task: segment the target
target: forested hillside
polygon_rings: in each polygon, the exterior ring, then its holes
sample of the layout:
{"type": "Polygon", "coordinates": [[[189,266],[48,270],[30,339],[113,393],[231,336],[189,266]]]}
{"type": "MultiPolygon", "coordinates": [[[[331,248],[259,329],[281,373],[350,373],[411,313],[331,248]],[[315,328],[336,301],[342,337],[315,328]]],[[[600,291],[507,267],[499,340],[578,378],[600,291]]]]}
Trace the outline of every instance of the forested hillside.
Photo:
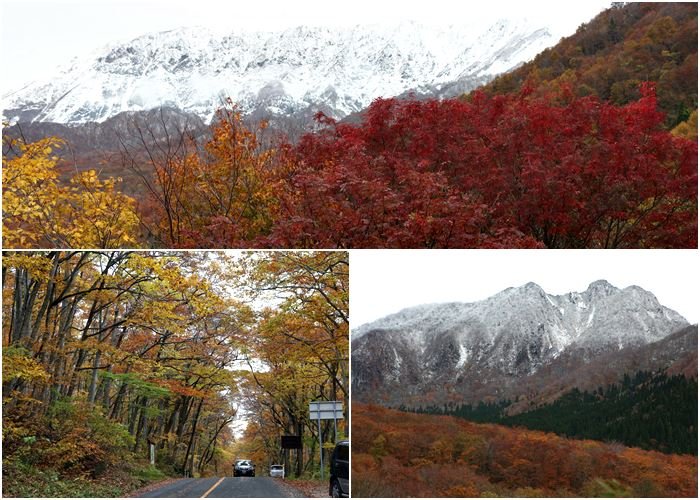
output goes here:
{"type": "Polygon", "coordinates": [[[519,497],[574,496],[697,497],[697,458],[689,455],[673,455],[587,440],[582,441],[565,439],[552,434],[489,424],[476,424],[454,417],[411,414],[362,404],[353,404],[353,495],[360,497],[468,497],[491,496],[519,497]]]}
{"type": "Polygon", "coordinates": [[[619,383],[601,387],[591,392],[573,389],[551,403],[518,414],[509,414],[510,401],[472,405],[450,405],[418,409],[419,413],[452,415],[476,422],[488,422],[550,432],[573,438],[592,439],[672,453],[687,453],[697,455],[697,379],[678,375],[669,376],[665,373],[638,372],[632,376],[626,375],[619,383]]]}
{"type": "MultiPolygon", "coordinates": [[[[526,82],[540,93],[556,91],[563,86],[568,86],[574,94],[581,96],[593,95],[620,106],[638,99],[640,82],[653,81],[657,83],[659,108],[666,113],[665,124],[669,129],[687,120],[697,108],[697,8],[696,2],[635,2],[631,3],[615,3],[590,22],[580,26],[576,33],[538,55],[533,61],[497,78],[484,88],[490,94],[517,93],[526,82]]],[[[697,124],[694,133],[697,139],[697,124]]]]}
{"type": "MultiPolygon", "coordinates": [[[[295,475],[317,467],[318,430],[307,420],[309,399],[347,400],[347,255],[343,253],[249,254],[237,257],[220,253],[148,253],[99,251],[69,252],[3,253],[3,496],[119,496],[148,481],[169,476],[230,475],[233,459],[233,421],[238,419],[249,426],[250,450],[267,460],[279,460],[279,434],[293,431],[309,438],[309,447],[288,470],[295,475]],[[155,445],[155,465],[149,465],[149,444],[155,445]]],[[[333,440],[332,427],[322,429],[324,441],[333,440]]]]}

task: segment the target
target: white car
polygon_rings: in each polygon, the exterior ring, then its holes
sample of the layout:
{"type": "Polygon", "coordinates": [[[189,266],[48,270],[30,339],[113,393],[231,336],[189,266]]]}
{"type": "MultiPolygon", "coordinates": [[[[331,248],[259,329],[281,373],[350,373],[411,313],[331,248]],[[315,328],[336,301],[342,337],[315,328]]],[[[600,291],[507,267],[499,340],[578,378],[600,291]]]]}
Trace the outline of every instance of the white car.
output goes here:
{"type": "Polygon", "coordinates": [[[271,465],[270,468],[270,477],[277,477],[284,478],[285,474],[284,465],[271,465]]]}

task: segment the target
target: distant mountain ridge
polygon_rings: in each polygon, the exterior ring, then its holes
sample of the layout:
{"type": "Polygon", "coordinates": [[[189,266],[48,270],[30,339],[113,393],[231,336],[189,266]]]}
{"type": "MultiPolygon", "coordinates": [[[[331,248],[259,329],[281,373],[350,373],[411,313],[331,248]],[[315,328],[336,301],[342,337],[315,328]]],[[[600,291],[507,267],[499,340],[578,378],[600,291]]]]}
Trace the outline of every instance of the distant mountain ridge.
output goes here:
{"type": "Polygon", "coordinates": [[[498,400],[541,391],[563,377],[556,367],[563,364],[566,372],[573,372],[606,356],[611,357],[658,343],[670,335],[688,326],[688,321],[676,312],[661,305],[653,294],[635,285],[620,290],[604,280],[593,282],[584,292],[573,292],[562,295],[550,295],[533,283],[505,290],[485,300],[472,303],[435,304],[410,308],[355,329],[352,336],[353,392],[360,400],[379,401],[391,405],[417,406],[422,400],[455,401],[498,400]]]}
{"type": "Polygon", "coordinates": [[[438,30],[409,21],[391,26],[358,26],[341,29],[319,28],[302,26],[277,32],[237,33],[221,36],[202,28],[185,28],[142,36],[127,43],[112,44],[97,50],[89,57],[76,59],[46,81],[33,82],[4,97],[4,117],[11,122],[51,122],[69,124],[100,122],[125,111],[144,111],[163,106],[194,114],[207,123],[229,96],[247,114],[308,118],[319,110],[337,118],[362,110],[378,97],[393,97],[410,91],[441,97],[459,95],[528,60],[556,41],[547,28],[518,20],[502,20],[487,26],[450,27],[438,30]]]}

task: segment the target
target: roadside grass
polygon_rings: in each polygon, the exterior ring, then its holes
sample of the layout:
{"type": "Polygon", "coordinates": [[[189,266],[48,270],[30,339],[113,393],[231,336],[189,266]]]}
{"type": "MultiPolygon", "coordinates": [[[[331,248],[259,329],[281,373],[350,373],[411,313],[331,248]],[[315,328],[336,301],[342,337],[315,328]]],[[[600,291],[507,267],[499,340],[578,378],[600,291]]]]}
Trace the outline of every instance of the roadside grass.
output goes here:
{"type": "Polygon", "coordinates": [[[2,483],[2,497],[42,498],[79,497],[105,498],[110,497],[124,497],[131,491],[153,482],[165,479],[166,475],[156,468],[149,465],[135,464],[129,464],[124,468],[109,468],[99,477],[94,479],[86,477],[68,477],[53,469],[42,468],[16,460],[3,460],[2,483]]]}
{"type": "Polygon", "coordinates": [[[147,467],[141,468],[136,469],[133,474],[133,477],[141,481],[145,484],[156,481],[159,481],[167,478],[168,477],[165,473],[154,466],[148,465],[147,467]]]}

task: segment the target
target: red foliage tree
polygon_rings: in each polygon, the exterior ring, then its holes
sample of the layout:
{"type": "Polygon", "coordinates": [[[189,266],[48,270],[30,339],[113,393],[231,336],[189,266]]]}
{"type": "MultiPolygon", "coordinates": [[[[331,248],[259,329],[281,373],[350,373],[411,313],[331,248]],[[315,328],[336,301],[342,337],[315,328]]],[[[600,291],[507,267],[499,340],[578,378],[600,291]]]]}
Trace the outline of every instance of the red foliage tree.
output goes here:
{"type": "Polygon", "coordinates": [[[319,133],[305,135],[296,148],[287,148],[289,170],[285,170],[276,222],[268,243],[283,246],[329,247],[515,247],[594,248],[697,247],[697,143],[671,135],[662,128],[663,115],[658,112],[653,84],[644,84],[640,100],[619,108],[594,97],[576,98],[564,88],[557,98],[531,96],[527,86],[520,95],[488,97],[482,93],[473,94],[471,100],[420,101],[378,100],[373,103],[361,125],[338,124],[324,117],[328,127],[319,133]]]}
{"type": "Polygon", "coordinates": [[[212,127],[213,137],[202,147],[180,147],[181,155],[154,161],[155,179],[148,187],[153,204],[142,206],[142,221],[156,242],[175,247],[404,248],[505,248],[528,247],[571,248],[697,248],[697,142],[673,135],[663,128],[663,116],[658,110],[654,84],[641,85],[641,99],[620,107],[595,97],[577,97],[566,83],[543,95],[527,84],[518,95],[489,96],[477,91],[467,100],[376,100],[359,125],[342,124],[320,114],[321,131],[305,135],[296,146],[285,144],[276,149],[263,149],[255,133],[243,126],[238,112],[221,113],[223,119],[212,127]]]}

